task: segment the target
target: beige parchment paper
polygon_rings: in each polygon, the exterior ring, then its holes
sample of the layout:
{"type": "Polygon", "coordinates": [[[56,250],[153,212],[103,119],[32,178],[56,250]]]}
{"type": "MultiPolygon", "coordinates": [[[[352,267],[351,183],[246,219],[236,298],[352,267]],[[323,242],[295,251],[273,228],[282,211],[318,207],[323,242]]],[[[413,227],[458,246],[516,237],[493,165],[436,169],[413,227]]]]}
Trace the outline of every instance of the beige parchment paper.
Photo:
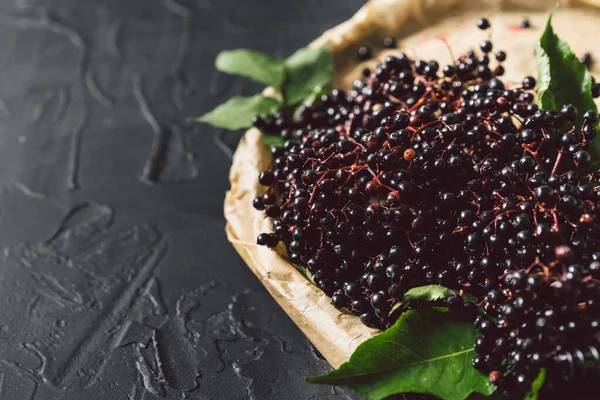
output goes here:
{"type": "MultiPolygon", "coordinates": [[[[318,46],[329,41],[336,60],[336,72],[333,82],[334,87],[349,88],[364,67],[371,65],[376,61],[357,62],[355,52],[358,45],[380,44],[384,36],[391,35],[398,38],[399,49],[379,51],[374,59],[382,59],[388,54],[402,51],[413,57],[436,60],[442,65],[453,60],[450,50],[456,55],[478,46],[479,41],[491,38],[496,50],[504,50],[508,53],[503,80],[507,85],[518,83],[526,75],[535,75],[536,67],[533,52],[537,41],[544,27],[548,12],[555,4],[560,3],[560,7],[553,20],[553,26],[560,37],[568,42],[577,55],[589,51],[600,61],[600,45],[597,39],[600,29],[600,0],[558,1],[548,0],[371,0],[349,20],[325,32],[309,46],[318,46]],[[475,21],[482,16],[489,17],[493,30],[481,31],[476,28],[475,21]],[[523,16],[530,18],[532,29],[517,29],[523,16]]],[[[255,211],[251,204],[253,198],[263,192],[257,181],[258,173],[268,167],[270,158],[268,151],[261,141],[260,132],[251,128],[243,137],[234,155],[230,175],[231,189],[227,192],[224,207],[227,237],[250,268],[283,309],[329,362],[336,368],[348,359],[357,346],[379,332],[361,324],[357,317],[334,308],[328,297],[304,278],[297,270],[274,251],[255,245],[258,233],[271,231],[271,225],[262,212],[255,211]]]]}

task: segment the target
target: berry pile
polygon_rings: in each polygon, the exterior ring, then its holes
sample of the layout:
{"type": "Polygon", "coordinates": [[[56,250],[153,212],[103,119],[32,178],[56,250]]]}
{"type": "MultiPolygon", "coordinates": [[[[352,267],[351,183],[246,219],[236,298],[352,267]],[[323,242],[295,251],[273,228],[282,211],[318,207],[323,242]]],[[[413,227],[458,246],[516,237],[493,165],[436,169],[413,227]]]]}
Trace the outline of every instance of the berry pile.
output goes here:
{"type": "MultiPolygon", "coordinates": [[[[509,393],[526,392],[542,367],[570,382],[599,374],[600,290],[600,172],[587,173],[592,158],[586,149],[595,136],[598,114],[567,105],[558,110],[541,110],[534,102],[535,79],[527,76],[518,87],[507,87],[501,80],[506,52],[492,54],[493,44],[486,40],[480,43],[480,53],[470,52],[443,68],[435,61],[412,60],[404,54],[386,57],[384,62],[363,71],[363,79],[356,80],[351,91],[334,90],[292,115],[280,112],[271,119],[254,118],[254,125],[268,133],[282,135],[285,145],[271,148],[272,167],[258,176],[267,191],[253,202],[254,207],[273,219],[273,232],[258,235],[257,243],[273,248],[283,241],[292,263],[306,267],[314,276],[317,285],[331,297],[333,305],[355,313],[365,325],[385,329],[398,317],[389,311],[410,288],[434,283],[471,294],[480,299],[478,304],[463,301],[461,295],[447,298],[447,306],[474,320],[480,305],[491,318],[478,317],[474,324],[482,335],[475,345],[478,355],[472,364],[509,393]]],[[[490,26],[484,18],[477,23],[482,30],[490,26]]],[[[368,56],[368,48],[360,49],[361,57],[368,56]]]]}
{"type": "Polygon", "coordinates": [[[490,380],[497,385],[507,388],[510,396],[520,397],[531,388],[532,381],[539,373],[541,368],[550,368],[552,382],[558,390],[581,385],[600,377],[600,347],[597,342],[600,331],[600,284],[600,252],[591,253],[591,257],[582,264],[576,262],[572,248],[563,245],[555,248],[554,261],[544,265],[539,259],[528,268],[506,274],[502,279],[498,289],[492,289],[486,296],[483,303],[486,312],[495,319],[479,316],[474,325],[482,335],[476,342],[475,349],[479,355],[473,361],[473,365],[484,373],[489,373],[490,380]]]}

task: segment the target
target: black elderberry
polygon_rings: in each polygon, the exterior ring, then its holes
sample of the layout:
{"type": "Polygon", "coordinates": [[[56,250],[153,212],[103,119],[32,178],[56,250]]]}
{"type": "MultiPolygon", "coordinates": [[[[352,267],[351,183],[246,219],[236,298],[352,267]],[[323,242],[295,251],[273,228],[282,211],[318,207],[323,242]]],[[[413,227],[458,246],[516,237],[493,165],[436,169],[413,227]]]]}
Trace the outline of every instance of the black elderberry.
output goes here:
{"type": "Polygon", "coordinates": [[[265,233],[262,233],[258,235],[257,240],[257,244],[259,245],[266,246],[272,248],[276,246],[278,244],[279,240],[273,235],[265,233]]]}
{"type": "Polygon", "coordinates": [[[493,47],[492,43],[488,40],[485,40],[480,43],[480,48],[482,52],[487,53],[491,52],[493,47]]]}
{"type": "Polygon", "coordinates": [[[587,52],[583,54],[584,55],[580,58],[580,62],[584,64],[588,69],[591,67],[592,63],[592,57],[591,53],[587,52]]]}
{"type": "Polygon", "coordinates": [[[587,151],[583,150],[579,150],[573,154],[573,161],[577,167],[582,168],[587,168],[590,164],[591,160],[591,156],[590,155],[587,151]]]}
{"type": "Polygon", "coordinates": [[[264,186],[270,186],[274,183],[275,179],[274,175],[272,171],[264,171],[260,173],[259,178],[259,183],[264,186]]]}
{"type": "Polygon", "coordinates": [[[477,27],[482,30],[485,30],[489,28],[490,27],[490,23],[488,19],[486,18],[481,18],[477,20],[477,27]]]}
{"type": "Polygon", "coordinates": [[[365,325],[369,327],[377,327],[377,320],[375,315],[371,312],[366,312],[361,314],[360,315],[360,321],[365,325]]]}
{"type": "Polygon", "coordinates": [[[264,210],[265,208],[262,197],[257,197],[253,199],[253,207],[257,210],[264,210]]]}
{"type": "Polygon", "coordinates": [[[525,144],[529,144],[533,143],[538,139],[536,131],[530,129],[525,129],[520,133],[521,142],[525,144]]]}
{"type": "Polygon", "coordinates": [[[444,66],[442,71],[444,75],[445,76],[449,78],[454,76],[456,73],[456,68],[452,66],[448,65],[447,65],[445,66],[444,66]]]}
{"type": "Polygon", "coordinates": [[[536,165],[536,161],[535,160],[532,156],[526,155],[519,159],[519,166],[522,171],[527,172],[532,172],[534,169],[536,165]]]}
{"type": "Polygon", "coordinates": [[[362,298],[358,298],[358,299],[352,301],[350,306],[353,312],[360,314],[366,312],[371,308],[369,303],[366,299],[362,298]]]}
{"type": "Polygon", "coordinates": [[[552,207],[556,204],[557,198],[555,192],[553,188],[547,185],[542,185],[537,187],[535,191],[535,195],[538,201],[546,207],[552,207]]]}
{"type": "Polygon", "coordinates": [[[536,81],[534,77],[528,76],[523,79],[522,84],[525,89],[534,89],[536,85],[536,81]]]}
{"type": "Polygon", "coordinates": [[[494,332],[495,328],[495,326],[493,322],[489,320],[485,320],[480,322],[476,328],[477,330],[484,335],[488,335],[494,332]]]}
{"type": "Polygon", "coordinates": [[[598,114],[595,112],[591,110],[589,110],[584,113],[583,118],[584,122],[591,125],[594,125],[598,123],[598,114]]]}
{"type": "Polygon", "coordinates": [[[270,205],[275,203],[276,199],[276,197],[274,193],[273,193],[268,192],[263,194],[262,199],[263,203],[265,206],[270,205]]]}
{"type": "Polygon", "coordinates": [[[376,310],[381,311],[388,311],[390,307],[389,305],[387,296],[382,292],[377,292],[371,297],[370,302],[371,306],[376,310]]]}
{"type": "Polygon", "coordinates": [[[334,294],[331,299],[332,301],[332,305],[337,308],[343,308],[348,306],[349,304],[349,300],[347,296],[346,296],[342,291],[334,293],[334,294]]]}
{"type": "Polygon", "coordinates": [[[462,297],[456,294],[451,294],[446,300],[446,305],[450,310],[455,311],[460,311],[464,305],[464,301],[462,297]]]}
{"type": "Polygon", "coordinates": [[[272,205],[267,206],[265,212],[266,215],[271,218],[276,218],[280,216],[281,210],[279,206],[274,204],[270,204],[272,205]]]}

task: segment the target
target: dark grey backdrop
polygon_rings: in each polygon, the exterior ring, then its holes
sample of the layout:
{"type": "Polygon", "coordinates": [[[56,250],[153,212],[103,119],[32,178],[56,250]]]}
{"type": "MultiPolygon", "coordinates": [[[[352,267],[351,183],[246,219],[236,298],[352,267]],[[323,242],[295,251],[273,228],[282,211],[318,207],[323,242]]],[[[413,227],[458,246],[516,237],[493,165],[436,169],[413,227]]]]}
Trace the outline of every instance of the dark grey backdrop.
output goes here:
{"type": "Polygon", "coordinates": [[[252,94],[260,88],[246,81],[215,72],[212,61],[219,50],[241,47],[255,48],[283,57],[317,37],[322,31],[350,17],[363,0],[1,0],[0,7],[0,244],[3,250],[0,265],[0,399],[8,399],[323,399],[354,398],[349,393],[303,383],[304,376],[328,371],[328,365],[278,307],[225,240],[222,206],[231,154],[240,136],[186,123],[186,118],[204,112],[235,94],[252,94]]]}

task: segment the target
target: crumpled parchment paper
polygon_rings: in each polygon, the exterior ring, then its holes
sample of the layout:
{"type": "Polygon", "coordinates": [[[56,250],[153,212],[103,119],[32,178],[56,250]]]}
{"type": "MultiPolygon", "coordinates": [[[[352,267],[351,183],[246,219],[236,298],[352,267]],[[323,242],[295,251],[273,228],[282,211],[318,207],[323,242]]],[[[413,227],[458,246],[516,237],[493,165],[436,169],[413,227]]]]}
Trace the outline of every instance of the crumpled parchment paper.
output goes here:
{"type": "MultiPolygon", "coordinates": [[[[391,35],[398,38],[399,49],[380,51],[375,58],[381,59],[389,53],[406,52],[409,56],[437,60],[442,65],[453,60],[451,53],[458,55],[476,46],[490,35],[496,50],[505,50],[507,54],[505,84],[517,84],[526,75],[537,75],[533,50],[544,27],[548,12],[557,0],[373,0],[364,6],[349,20],[327,31],[309,46],[319,46],[329,41],[336,60],[336,74],[333,81],[335,87],[349,88],[364,67],[371,65],[376,61],[357,62],[354,49],[360,44],[379,44],[384,36],[391,35]],[[479,31],[475,25],[476,18],[487,16],[492,24],[492,31],[479,31]],[[532,29],[521,30],[517,28],[523,16],[527,16],[531,22],[532,29]]],[[[258,233],[271,231],[271,225],[262,212],[255,211],[251,204],[253,198],[264,191],[257,181],[258,173],[268,167],[271,158],[267,149],[262,143],[259,130],[250,129],[243,137],[235,153],[230,173],[231,190],[227,192],[224,207],[227,237],[250,268],[284,310],[329,362],[335,368],[347,361],[357,346],[379,332],[363,325],[357,317],[334,308],[325,294],[306,280],[303,275],[274,251],[255,245],[258,233]]],[[[600,61],[600,50],[596,40],[600,18],[600,0],[562,0],[560,8],[553,20],[553,26],[560,37],[568,42],[578,55],[591,50],[600,61]]]]}

